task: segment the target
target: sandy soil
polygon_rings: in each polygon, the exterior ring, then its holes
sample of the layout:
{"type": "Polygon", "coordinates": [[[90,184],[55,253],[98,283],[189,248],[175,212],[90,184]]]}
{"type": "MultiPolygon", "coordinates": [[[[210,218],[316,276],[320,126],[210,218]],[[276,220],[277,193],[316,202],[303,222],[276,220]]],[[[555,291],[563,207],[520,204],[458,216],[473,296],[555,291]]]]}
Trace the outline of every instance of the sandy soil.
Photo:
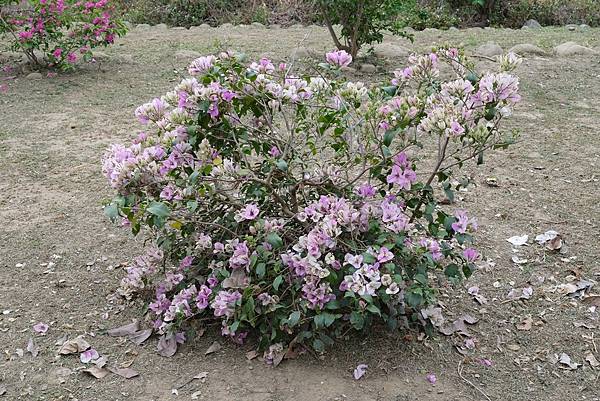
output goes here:
{"type": "MultiPolygon", "coordinates": [[[[481,320],[471,328],[478,346],[464,356],[453,347],[460,339],[439,335],[419,342],[414,333],[384,334],[337,345],[319,360],[307,354],[271,370],[259,360],[247,361],[244,349],[225,342],[219,352],[205,357],[204,352],[217,337],[210,331],[186,344],[170,360],[156,355],[154,338],[141,346],[103,334],[105,329],[126,323],[140,314],[140,308],[124,308],[110,298],[124,272],[118,267],[140,251],[143,242],[111,224],[102,216],[101,201],[112,195],[100,173],[100,155],[109,143],[130,140],[139,128],[132,114],[136,106],[170,89],[184,72],[188,61],[172,57],[181,48],[205,53],[228,47],[244,51],[251,56],[265,54],[284,60],[298,44],[321,51],[331,48],[326,31],[318,27],[267,29],[255,27],[135,30],[105,52],[107,57],[97,65],[81,67],[77,72],[33,81],[21,74],[7,81],[8,92],[0,95],[0,345],[0,400],[191,400],[193,394],[200,400],[529,400],[600,400],[600,372],[584,360],[589,351],[599,359],[599,313],[581,302],[552,291],[553,286],[581,278],[600,281],[600,137],[600,55],[560,58],[553,56],[527,58],[520,69],[524,99],[509,124],[522,130],[522,143],[488,158],[486,165],[467,169],[474,182],[457,202],[477,214],[481,227],[477,244],[493,262],[462,286],[442,288],[441,299],[448,317],[467,311],[481,320]],[[57,356],[58,339],[82,335],[113,364],[129,365],[141,374],[129,381],[114,374],[99,381],[85,374],[77,356],[57,356]],[[511,261],[513,252],[506,238],[527,233],[531,237],[550,229],[562,233],[568,253],[559,255],[533,243],[517,255],[528,262],[519,266],[511,261]],[[504,302],[510,289],[533,286],[533,296],[527,301],[504,302]],[[582,365],[572,371],[550,359],[563,352],[582,365]],[[476,284],[489,302],[483,306],[475,302],[465,289],[476,284]],[[353,381],[351,371],[359,362],[370,365],[364,380],[353,381]],[[51,325],[45,337],[35,334],[31,327],[40,320],[51,325]],[[173,394],[172,389],[204,370],[208,378],[191,382],[173,394]],[[41,351],[35,358],[25,350],[30,336],[41,351]],[[534,320],[530,330],[518,330],[517,325],[529,315],[534,320]],[[424,377],[430,372],[437,374],[437,385],[431,385],[424,377]],[[487,357],[494,364],[488,368],[477,361],[487,357]],[[494,177],[499,186],[487,186],[486,179],[494,177]]],[[[533,43],[549,51],[556,45],[570,40],[599,50],[600,29],[574,33],[560,27],[535,31],[491,30],[442,31],[428,30],[417,34],[414,44],[392,37],[385,40],[418,51],[439,43],[462,43],[469,51],[492,39],[506,49],[517,43],[533,43]]],[[[376,59],[378,74],[356,74],[358,79],[376,82],[405,59],[376,59]]]]}

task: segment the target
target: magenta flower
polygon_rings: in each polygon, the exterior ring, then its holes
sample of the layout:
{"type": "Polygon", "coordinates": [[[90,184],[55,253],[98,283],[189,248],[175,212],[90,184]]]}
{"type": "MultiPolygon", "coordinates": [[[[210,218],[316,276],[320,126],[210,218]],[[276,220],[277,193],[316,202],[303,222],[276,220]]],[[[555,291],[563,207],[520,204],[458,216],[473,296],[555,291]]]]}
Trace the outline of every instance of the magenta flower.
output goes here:
{"type": "Polygon", "coordinates": [[[44,335],[46,334],[49,328],[50,327],[46,324],[41,322],[33,326],[33,329],[36,333],[44,335]]]}
{"type": "Polygon", "coordinates": [[[326,54],[326,59],[329,64],[340,67],[345,67],[351,64],[352,60],[352,56],[343,50],[336,50],[338,51],[333,51],[326,54]]]}
{"type": "Polygon", "coordinates": [[[435,374],[433,373],[429,373],[426,375],[426,379],[429,383],[434,384],[437,382],[437,378],[435,374]]]}
{"type": "Polygon", "coordinates": [[[80,354],[80,359],[82,363],[88,363],[99,358],[99,354],[98,353],[95,349],[92,348],[80,354]]]}
{"type": "Polygon", "coordinates": [[[277,146],[273,146],[269,151],[269,154],[270,156],[275,158],[280,156],[282,154],[277,146]]]}
{"type": "Polygon", "coordinates": [[[18,36],[21,41],[24,41],[32,38],[33,37],[33,33],[30,31],[21,31],[23,32],[19,32],[18,36]]]}
{"type": "Polygon", "coordinates": [[[238,218],[236,220],[240,221],[247,220],[253,220],[257,218],[260,212],[258,206],[254,203],[251,204],[247,204],[243,210],[238,214],[238,218]]]}
{"type": "Polygon", "coordinates": [[[61,57],[62,53],[63,50],[61,48],[57,48],[52,52],[54,53],[52,53],[55,58],[58,59],[61,57]]]}
{"type": "Polygon", "coordinates": [[[463,251],[463,255],[468,262],[473,262],[477,260],[479,256],[479,254],[476,249],[470,248],[468,248],[463,251]]]}
{"type": "Polygon", "coordinates": [[[74,53],[69,53],[67,56],[67,61],[72,64],[73,63],[77,60],[77,55],[74,53]]]}

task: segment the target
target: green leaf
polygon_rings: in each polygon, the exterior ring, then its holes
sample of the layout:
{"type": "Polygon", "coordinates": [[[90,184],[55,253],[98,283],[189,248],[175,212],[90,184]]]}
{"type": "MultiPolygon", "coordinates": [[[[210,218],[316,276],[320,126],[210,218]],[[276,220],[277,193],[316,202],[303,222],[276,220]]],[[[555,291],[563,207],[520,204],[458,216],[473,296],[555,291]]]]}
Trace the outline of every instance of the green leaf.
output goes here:
{"type": "Polygon", "coordinates": [[[362,330],[364,326],[364,317],[358,312],[357,311],[353,311],[350,315],[350,322],[353,327],[357,330],[362,330]]]}
{"type": "Polygon", "coordinates": [[[381,316],[381,312],[379,308],[376,305],[372,304],[365,308],[372,313],[377,314],[375,315],[381,316]]]}
{"type": "Polygon", "coordinates": [[[324,352],[325,348],[325,344],[319,339],[314,339],[312,343],[312,346],[314,350],[321,353],[324,352]]]}
{"type": "Polygon", "coordinates": [[[280,160],[277,160],[276,165],[279,170],[286,171],[288,170],[288,165],[286,161],[282,159],[278,159],[280,160]]]}
{"type": "Polygon", "coordinates": [[[267,242],[275,248],[279,248],[283,246],[283,241],[281,237],[276,233],[272,232],[267,235],[267,242]]]}
{"type": "Polygon", "coordinates": [[[383,140],[384,145],[388,147],[390,146],[397,133],[397,130],[389,130],[385,132],[383,140]]]}
{"type": "Polygon", "coordinates": [[[262,262],[260,263],[258,263],[256,267],[256,273],[259,278],[263,278],[266,272],[266,264],[262,262]]]}
{"type": "Polygon", "coordinates": [[[114,203],[112,203],[104,207],[104,212],[107,217],[113,222],[115,222],[119,216],[118,206],[114,203]]]}
{"type": "Polygon", "coordinates": [[[276,277],[273,282],[273,287],[277,292],[279,288],[283,281],[283,276],[280,275],[276,277]]]}
{"type": "Polygon", "coordinates": [[[291,328],[297,325],[299,321],[301,316],[301,312],[299,311],[295,311],[290,314],[288,320],[287,318],[286,324],[291,328]]]}
{"type": "Polygon", "coordinates": [[[165,218],[163,217],[168,217],[170,214],[170,209],[164,203],[160,202],[152,201],[149,205],[146,210],[150,213],[158,217],[165,218]]]}
{"type": "Polygon", "coordinates": [[[460,274],[459,267],[457,264],[451,263],[453,264],[450,264],[446,267],[444,272],[447,277],[452,278],[460,278],[460,274]]]}

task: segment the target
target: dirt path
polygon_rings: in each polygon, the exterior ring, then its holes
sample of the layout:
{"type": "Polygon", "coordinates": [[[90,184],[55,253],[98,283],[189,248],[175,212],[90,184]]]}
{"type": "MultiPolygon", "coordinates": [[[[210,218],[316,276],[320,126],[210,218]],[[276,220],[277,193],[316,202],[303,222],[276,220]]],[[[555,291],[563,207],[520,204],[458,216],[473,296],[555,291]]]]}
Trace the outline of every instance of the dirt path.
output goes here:
{"type": "MultiPolygon", "coordinates": [[[[109,143],[130,140],[139,128],[132,115],[136,106],[170,89],[184,71],[187,61],[172,57],[181,48],[205,53],[224,48],[240,49],[252,56],[268,54],[277,59],[286,58],[297,44],[321,51],[331,48],[325,29],[317,28],[263,29],[252,27],[185,30],[135,30],[106,52],[108,60],[68,75],[34,81],[22,77],[9,81],[8,93],[0,95],[0,328],[0,394],[0,400],[190,400],[193,393],[200,400],[480,400],[486,398],[464,380],[468,380],[493,400],[600,400],[600,370],[594,370],[584,359],[588,351],[600,359],[599,311],[551,290],[572,279],[600,280],[600,138],[600,55],[560,59],[553,56],[528,58],[518,72],[522,79],[524,100],[510,123],[522,130],[522,144],[491,157],[482,168],[468,170],[475,184],[458,201],[477,215],[480,222],[479,245],[495,264],[477,273],[465,287],[443,289],[441,300],[447,307],[447,316],[464,309],[481,319],[472,329],[477,341],[477,349],[462,357],[452,346],[458,339],[439,336],[420,342],[410,336],[388,334],[367,343],[355,338],[329,351],[321,361],[306,355],[272,370],[258,360],[246,361],[244,350],[226,342],[218,353],[207,356],[203,353],[217,337],[211,332],[189,342],[170,360],[155,354],[155,339],[142,347],[100,334],[107,328],[117,326],[139,315],[140,309],[124,309],[109,298],[123,273],[118,266],[137,254],[144,244],[104,220],[100,203],[111,194],[100,174],[100,155],[109,143]],[[130,364],[141,376],[127,380],[113,374],[99,381],[81,372],[82,366],[75,356],[56,356],[56,342],[67,334],[70,338],[81,334],[115,365],[130,364]],[[508,237],[527,233],[532,237],[552,228],[563,234],[569,253],[557,255],[533,244],[517,254],[528,263],[515,265],[508,237]],[[533,296],[527,301],[503,302],[511,288],[533,287],[533,296]],[[565,352],[581,366],[574,370],[562,369],[547,358],[565,352]],[[354,382],[350,373],[359,362],[370,365],[366,379],[354,382]],[[477,305],[465,288],[477,285],[489,303],[477,305]],[[33,335],[32,326],[40,320],[51,325],[46,336],[33,335]],[[173,387],[205,370],[209,377],[191,382],[173,394],[173,387]],[[31,336],[41,352],[34,358],[24,350],[31,336]],[[533,321],[531,330],[517,330],[516,325],[530,315],[533,321]],[[439,380],[434,387],[425,380],[427,372],[434,372],[439,380]],[[494,364],[488,368],[477,361],[487,357],[494,364]],[[487,178],[497,179],[498,187],[487,186],[487,178]],[[460,363],[464,368],[461,379],[456,371],[460,363]]],[[[517,43],[534,43],[546,49],[570,40],[599,50],[600,30],[573,32],[557,28],[538,31],[480,30],[417,33],[413,49],[421,50],[436,43],[463,43],[469,50],[491,39],[506,49],[517,43]]],[[[405,61],[394,58],[377,66],[382,74],[405,61]]],[[[358,79],[376,81],[384,75],[357,75],[358,79]]],[[[400,39],[388,38],[386,42],[410,46],[400,39]]]]}

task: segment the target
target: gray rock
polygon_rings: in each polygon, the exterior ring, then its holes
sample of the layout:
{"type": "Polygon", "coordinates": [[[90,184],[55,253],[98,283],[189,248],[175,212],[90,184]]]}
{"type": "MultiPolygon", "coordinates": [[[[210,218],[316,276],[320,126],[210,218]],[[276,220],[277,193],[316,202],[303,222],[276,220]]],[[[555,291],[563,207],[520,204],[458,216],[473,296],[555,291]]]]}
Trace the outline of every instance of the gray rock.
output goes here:
{"type": "Polygon", "coordinates": [[[160,30],[164,30],[168,29],[168,26],[167,25],[163,23],[160,23],[156,25],[155,24],[154,28],[160,30]]]}
{"type": "Polygon", "coordinates": [[[452,31],[459,31],[459,29],[457,27],[453,26],[452,26],[447,30],[452,31]]]}
{"type": "Polygon", "coordinates": [[[596,54],[596,51],[590,48],[585,47],[578,44],[574,42],[566,42],[554,48],[556,54],[561,57],[568,57],[576,55],[589,55],[596,54]]]}
{"type": "Polygon", "coordinates": [[[589,25],[585,24],[581,24],[580,26],[579,24],[579,28],[582,30],[587,30],[591,28],[589,25]]]}
{"type": "Polygon", "coordinates": [[[539,29],[543,27],[539,24],[539,22],[534,19],[530,19],[525,22],[522,28],[529,29],[539,29]]]}
{"type": "Polygon", "coordinates": [[[482,45],[477,49],[476,53],[481,55],[483,56],[492,57],[496,56],[501,55],[504,53],[503,49],[496,43],[492,42],[488,42],[488,43],[482,45]]]}
{"type": "Polygon", "coordinates": [[[206,29],[213,28],[208,24],[204,23],[200,25],[200,28],[202,28],[206,29]]]}
{"type": "Polygon", "coordinates": [[[407,58],[410,53],[409,50],[401,46],[388,43],[381,43],[377,44],[373,47],[375,55],[380,58],[396,59],[400,58],[401,59],[407,58]]]}
{"type": "Polygon", "coordinates": [[[201,57],[201,53],[191,50],[180,50],[175,53],[175,59],[178,60],[186,60],[190,61],[195,59],[201,57]]]}
{"type": "Polygon", "coordinates": [[[369,73],[371,74],[376,72],[377,70],[376,66],[372,64],[367,63],[360,65],[360,71],[364,73],[369,73]]]}
{"type": "Polygon", "coordinates": [[[258,22],[254,22],[250,25],[253,27],[261,29],[265,28],[265,27],[262,23],[258,22]]]}
{"type": "Polygon", "coordinates": [[[523,56],[531,55],[546,56],[549,54],[544,50],[535,45],[526,43],[527,44],[519,44],[512,47],[509,51],[517,54],[523,56]]]}
{"type": "Polygon", "coordinates": [[[31,80],[39,80],[43,78],[42,74],[38,72],[32,72],[26,76],[26,79],[31,80]]]}
{"type": "Polygon", "coordinates": [[[171,29],[171,30],[178,31],[184,31],[189,29],[185,27],[174,27],[172,28],[171,29]]]}
{"type": "Polygon", "coordinates": [[[147,30],[151,28],[152,27],[148,24],[142,23],[144,24],[137,24],[136,26],[136,30],[147,30]]]}
{"type": "Polygon", "coordinates": [[[353,74],[357,72],[355,68],[346,66],[344,66],[340,68],[340,70],[346,73],[350,73],[353,74]]]}
{"type": "Polygon", "coordinates": [[[290,56],[292,59],[313,58],[318,58],[321,56],[318,52],[313,49],[312,49],[305,47],[297,47],[291,50],[290,56]]]}
{"type": "Polygon", "coordinates": [[[577,25],[573,24],[569,24],[565,26],[569,31],[575,31],[577,29],[577,25]]]}
{"type": "Polygon", "coordinates": [[[218,28],[225,29],[232,29],[233,27],[234,26],[230,23],[225,23],[219,26],[221,27],[218,28]]]}

